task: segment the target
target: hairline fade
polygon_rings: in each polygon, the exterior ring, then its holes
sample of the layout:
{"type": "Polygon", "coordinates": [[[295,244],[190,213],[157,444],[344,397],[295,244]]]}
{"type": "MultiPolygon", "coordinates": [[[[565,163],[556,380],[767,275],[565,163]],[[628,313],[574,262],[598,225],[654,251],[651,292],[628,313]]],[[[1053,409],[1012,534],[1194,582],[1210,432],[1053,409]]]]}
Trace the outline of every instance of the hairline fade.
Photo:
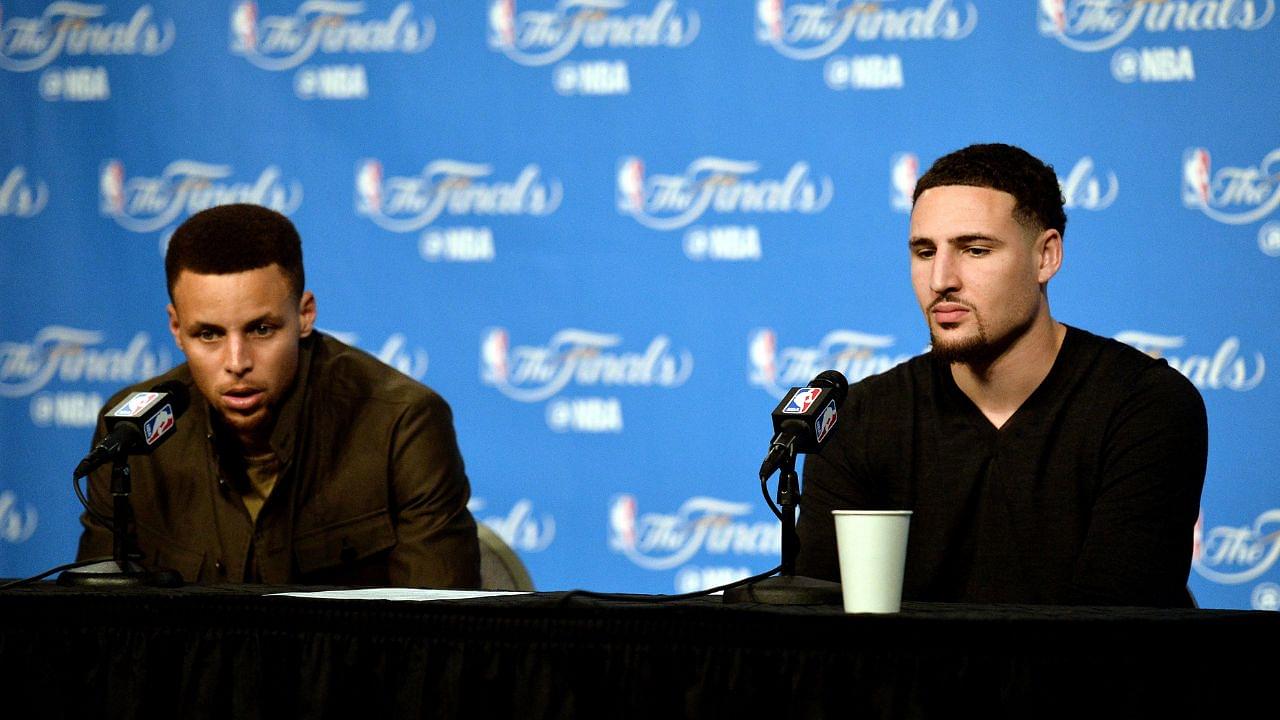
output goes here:
{"type": "Polygon", "coordinates": [[[940,157],[917,182],[912,198],[913,206],[923,192],[934,187],[959,186],[981,187],[1007,193],[1015,199],[1014,218],[1026,227],[1039,231],[1054,229],[1064,236],[1067,221],[1060,185],[1053,168],[1021,148],[1006,144],[992,143],[971,145],[940,157]]]}

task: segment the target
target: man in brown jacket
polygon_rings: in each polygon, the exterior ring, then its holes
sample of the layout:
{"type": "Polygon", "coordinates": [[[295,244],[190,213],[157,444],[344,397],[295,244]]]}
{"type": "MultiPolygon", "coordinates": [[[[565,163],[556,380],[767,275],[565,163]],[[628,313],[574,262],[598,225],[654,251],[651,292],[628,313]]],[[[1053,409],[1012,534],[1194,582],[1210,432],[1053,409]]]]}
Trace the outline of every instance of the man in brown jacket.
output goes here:
{"type": "MultiPolygon", "coordinates": [[[[480,580],[475,521],[465,507],[470,493],[448,406],[439,395],[365,353],[315,331],[316,299],[305,287],[299,234],[289,220],[276,212],[254,205],[225,205],[197,213],[175,231],[166,255],[169,328],[188,361],[159,377],[121,391],[105,405],[112,409],[127,393],[174,379],[192,389],[192,407],[179,422],[174,435],[150,455],[131,457],[132,497],[138,546],[146,564],[177,569],[188,582],[476,587],[480,580]]],[[[87,512],[78,554],[80,559],[111,555],[111,531],[87,512]]],[[[90,477],[90,501],[97,514],[110,517],[109,468],[101,468],[90,477]]],[[[100,418],[95,441],[106,433],[100,418]]]]}

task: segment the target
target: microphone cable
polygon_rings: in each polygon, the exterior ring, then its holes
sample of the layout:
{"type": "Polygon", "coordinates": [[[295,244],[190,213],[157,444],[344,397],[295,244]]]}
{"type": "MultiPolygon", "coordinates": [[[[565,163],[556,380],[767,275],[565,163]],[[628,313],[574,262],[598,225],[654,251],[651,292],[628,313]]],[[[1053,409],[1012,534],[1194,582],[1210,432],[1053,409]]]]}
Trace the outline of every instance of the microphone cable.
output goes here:
{"type": "MultiPolygon", "coordinates": [[[[104,525],[109,530],[113,532],[115,528],[113,518],[109,518],[96,511],[91,505],[87,497],[81,489],[78,476],[73,473],[73,486],[76,496],[88,515],[104,525]]],[[[85,475],[87,488],[89,475],[85,475]]]]}
{"type": "Polygon", "coordinates": [[[557,602],[561,605],[567,605],[572,600],[579,597],[595,599],[612,600],[647,603],[657,603],[689,599],[706,596],[742,585],[749,584],[769,577],[781,571],[782,566],[778,565],[768,571],[719,586],[703,590],[681,594],[665,595],[640,595],[620,593],[604,593],[579,589],[567,591],[557,602]]]}
{"type": "Polygon", "coordinates": [[[53,574],[106,561],[112,561],[113,557],[107,556],[69,563],[57,566],[34,576],[23,579],[12,581],[4,584],[0,584],[0,591],[11,589],[30,584],[43,579],[53,574]]]}

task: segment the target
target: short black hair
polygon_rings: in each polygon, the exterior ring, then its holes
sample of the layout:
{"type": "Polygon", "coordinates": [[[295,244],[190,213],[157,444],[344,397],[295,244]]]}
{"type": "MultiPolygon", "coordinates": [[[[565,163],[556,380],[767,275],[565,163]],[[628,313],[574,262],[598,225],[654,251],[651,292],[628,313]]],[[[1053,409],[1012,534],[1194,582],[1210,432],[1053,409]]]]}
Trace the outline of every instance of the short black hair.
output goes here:
{"type": "Polygon", "coordinates": [[[1065,236],[1066,217],[1060,185],[1053,168],[1021,148],[1005,144],[974,144],[939,158],[917,182],[912,199],[913,205],[924,191],[934,187],[955,185],[981,187],[1008,193],[1015,198],[1014,217],[1025,226],[1033,227],[1039,230],[1054,229],[1065,236]]]}
{"type": "Polygon", "coordinates": [[[200,274],[230,274],[266,267],[272,264],[278,264],[289,283],[292,296],[301,298],[305,283],[300,237],[293,223],[285,216],[268,208],[251,204],[227,204],[213,207],[196,213],[179,226],[172,236],[165,257],[165,267],[170,301],[179,275],[185,270],[200,274]]]}

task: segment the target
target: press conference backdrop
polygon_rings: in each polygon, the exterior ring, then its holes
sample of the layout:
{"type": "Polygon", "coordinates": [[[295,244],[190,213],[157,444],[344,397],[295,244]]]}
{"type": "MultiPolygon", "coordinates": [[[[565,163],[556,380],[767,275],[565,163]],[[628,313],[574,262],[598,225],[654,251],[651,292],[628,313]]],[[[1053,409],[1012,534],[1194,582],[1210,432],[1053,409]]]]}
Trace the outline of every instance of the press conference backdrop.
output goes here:
{"type": "Polygon", "coordinates": [[[916,176],[941,154],[976,141],[1020,144],[1056,166],[1068,209],[1064,269],[1050,285],[1056,317],[1167,359],[1199,388],[1209,409],[1211,449],[1190,585],[1203,606],[1275,609],[1280,603],[1280,458],[1271,439],[1280,421],[1276,303],[1280,293],[1280,25],[1275,0],[1046,0],[1040,3],[943,0],[495,0],[180,2],[0,1],[0,474],[0,576],[27,575],[72,559],[79,531],[69,472],[87,449],[95,414],[111,392],[182,362],[165,326],[162,250],[175,227],[197,210],[232,201],[259,202],[289,215],[300,229],[321,327],[439,390],[451,402],[474,493],[471,509],[517,549],[540,587],[652,592],[689,591],[768,569],[778,562],[779,530],[753,477],[770,437],[769,412],[785,389],[831,367],[856,380],[924,351],[928,335],[909,288],[905,240],[916,176]]]}

